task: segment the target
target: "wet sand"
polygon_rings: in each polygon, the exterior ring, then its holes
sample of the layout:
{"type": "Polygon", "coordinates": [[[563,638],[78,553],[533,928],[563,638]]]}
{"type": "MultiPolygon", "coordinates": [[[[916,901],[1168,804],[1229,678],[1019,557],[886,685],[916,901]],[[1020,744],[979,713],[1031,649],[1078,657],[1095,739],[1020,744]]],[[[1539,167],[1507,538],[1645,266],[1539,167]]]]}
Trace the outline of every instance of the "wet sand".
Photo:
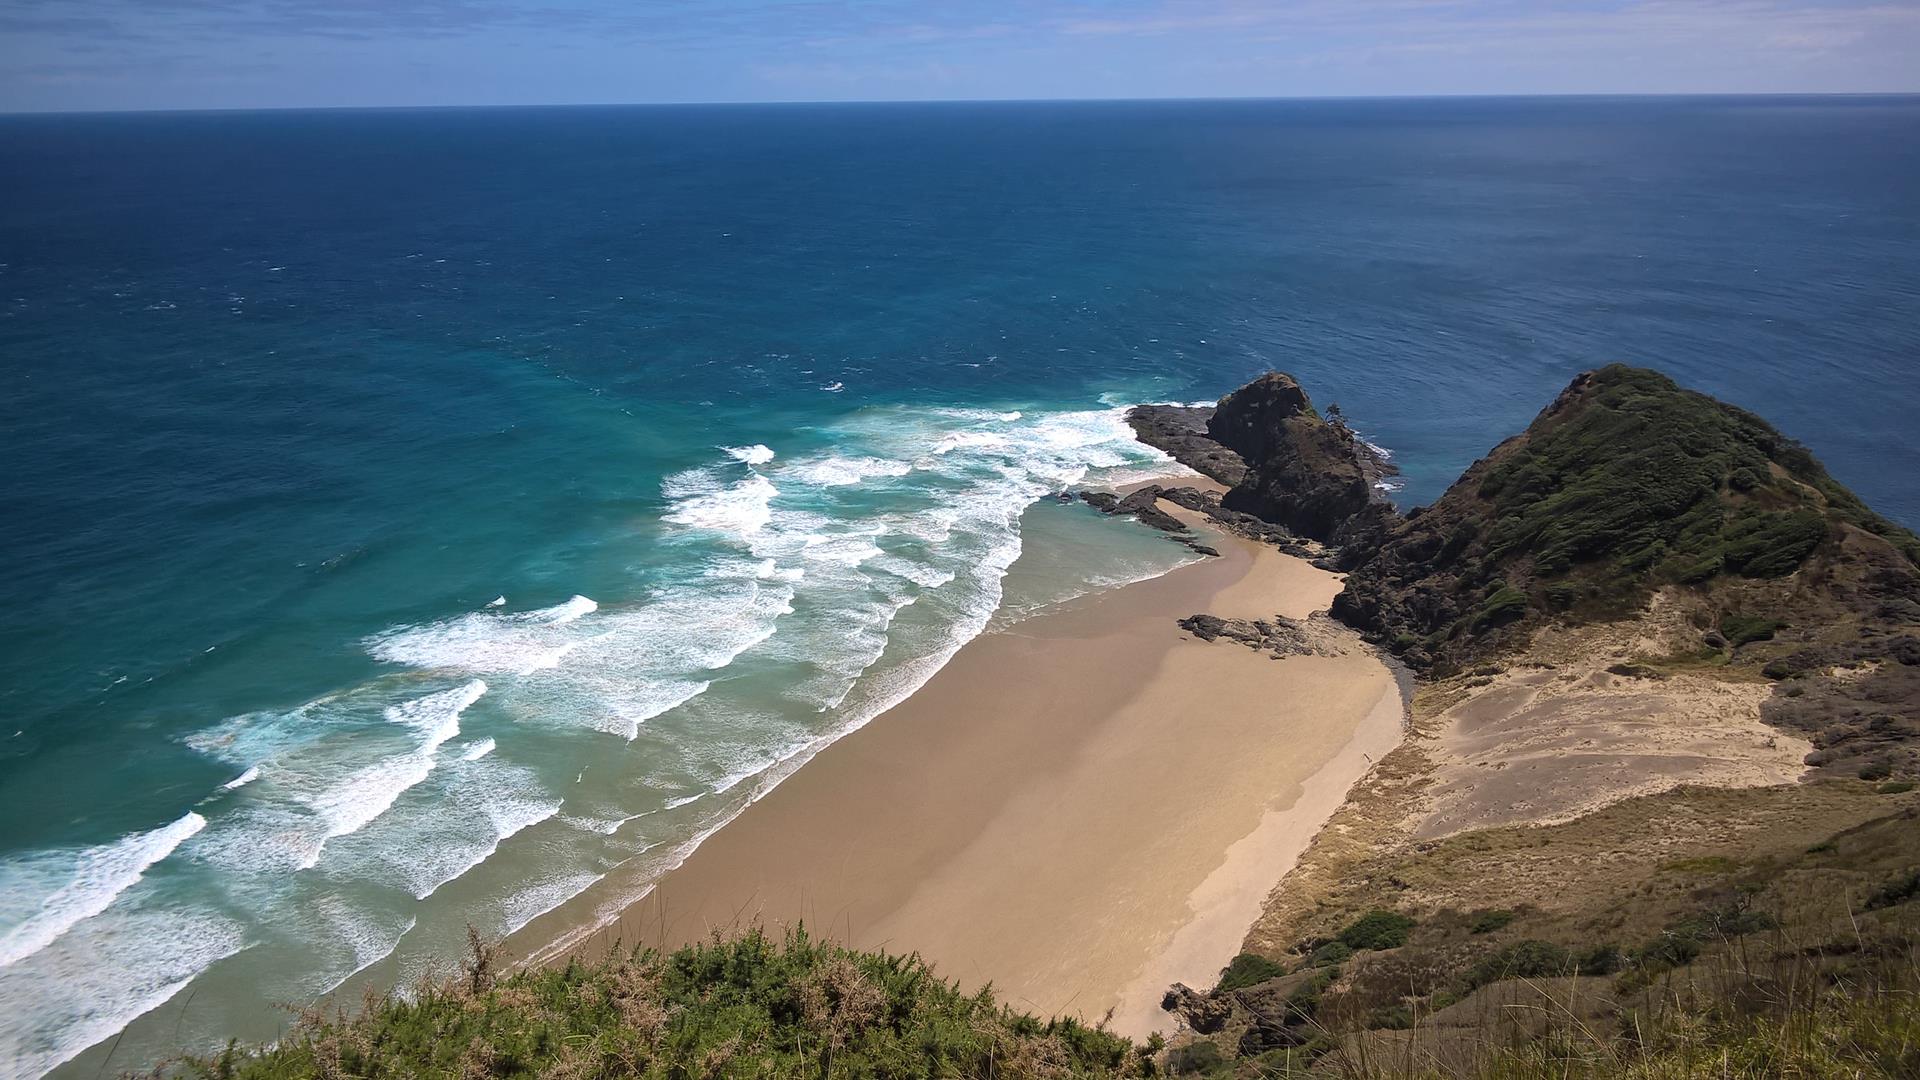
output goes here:
{"type": "Polygon", "coordinates": [[[1274,659],[1233,642],[1198,642],[1175,624],[1188,614],[1305,616],[1327,608],[1340,578],[1261,545],[1222,535],[1213,542],[1223,554],[1152,580],[1086,598],[974,640],[910,699],[828,748],[714,835],[582,949],[590,953],[613,943],[671,946],[758,923],[773,929],[797,923],[860,947],[918,953],[970,989],[991,982],[1003,1001],[1043,1014],[1076,1014],[1139,1037],[1168,1025],[1156,1002],[1171,981],[1207,984],[1234,953],[1265,898],[1362,773],[1402,737],[1402,704],[1392,673],[1348,632],[1321,627],[1330,654],[1274,659]]]}

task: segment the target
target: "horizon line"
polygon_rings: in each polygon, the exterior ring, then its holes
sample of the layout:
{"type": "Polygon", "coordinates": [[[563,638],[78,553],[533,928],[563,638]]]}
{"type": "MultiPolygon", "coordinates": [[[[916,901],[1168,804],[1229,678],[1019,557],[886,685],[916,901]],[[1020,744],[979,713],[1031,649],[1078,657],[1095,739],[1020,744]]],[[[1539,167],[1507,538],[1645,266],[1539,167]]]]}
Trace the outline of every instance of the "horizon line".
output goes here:
{"type": "Polygon", "coordinates": [[[524,103],[505,102],[371,105],[265,105],[218,107],[89,108],[18,110],[0,108],[0,117],[104,116],[221,114],[282,112],[423,111],[534,109],[576,109],[960,105],[1216,103],[1501,100],[1709,99],[1754,98],[1883,98],[1920,97],[1920,88],[1909,90],[1837,91],[1709,91],[1679,92],[1645,91],[1384,94],[1208,95],[1152,97],[1060,97],[845,99],[836,98],[781,100],[727,99],[686,101],[570,102],[524,103]]]}

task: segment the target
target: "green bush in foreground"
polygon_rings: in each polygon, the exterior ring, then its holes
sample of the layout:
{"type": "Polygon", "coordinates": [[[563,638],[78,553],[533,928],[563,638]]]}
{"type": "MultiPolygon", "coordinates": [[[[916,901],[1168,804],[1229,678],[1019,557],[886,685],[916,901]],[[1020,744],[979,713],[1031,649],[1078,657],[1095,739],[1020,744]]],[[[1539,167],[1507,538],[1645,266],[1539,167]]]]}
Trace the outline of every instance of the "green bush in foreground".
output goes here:
{"type": "Polygon", "coordinates": [[[548,1078],[917,1077],[1109,1077],[1145,1071],[1146,1061],[1128,1040],[1070,1020],[1044,1022],[997,1005],[989,990],[966,996],[916,958],[857,952],[791,932],[778,944],[756,930],[734,940],[706,943],[667,954],[647,951],[603,963],[522,972],[494,980],[487,951],[477,946],[463,978],[421,989],[414,999],[374,1001],[357,1015],[307,1016],[280,1046],[185,1062],[184,1075],[241,1080],[318,1077],[405,1078],[536,1077],[548,1078]]]}

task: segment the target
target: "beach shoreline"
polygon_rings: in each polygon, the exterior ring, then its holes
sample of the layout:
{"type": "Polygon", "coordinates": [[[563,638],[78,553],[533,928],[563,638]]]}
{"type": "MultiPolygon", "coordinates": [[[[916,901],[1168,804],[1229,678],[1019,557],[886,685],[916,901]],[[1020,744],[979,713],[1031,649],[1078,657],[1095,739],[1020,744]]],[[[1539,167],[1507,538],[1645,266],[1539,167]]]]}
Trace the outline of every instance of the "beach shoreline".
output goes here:
{"type": "Polygon", "coordinates": [[[1396,676],[1356,636],[1321,617],[1341,578],[1265,545],[1206,529],[1221,554],[1141,582],[1081,598],[972,640],[920,689],[874,721],[833,743],[715,832],[610,922],[559,956],[597,957],[616,947],[672,947],[758,925],[776,933],[795,925],[855,946],[918,953],[969,989],[989,984],[1013,1007],[1046,1015],[1075,1015],[1137,1037],[1172,1027],[1157,1001],[1173,980],[1205,984],[1235,952],[1265,898],[1370,764],[1400,741],[1404,707],[1396,676]],[[1177,619],[1197,614],[1307,620],[1314,652],[1280,658],[1229,641],[1202,642],[1179,628],[1177,619]]]}

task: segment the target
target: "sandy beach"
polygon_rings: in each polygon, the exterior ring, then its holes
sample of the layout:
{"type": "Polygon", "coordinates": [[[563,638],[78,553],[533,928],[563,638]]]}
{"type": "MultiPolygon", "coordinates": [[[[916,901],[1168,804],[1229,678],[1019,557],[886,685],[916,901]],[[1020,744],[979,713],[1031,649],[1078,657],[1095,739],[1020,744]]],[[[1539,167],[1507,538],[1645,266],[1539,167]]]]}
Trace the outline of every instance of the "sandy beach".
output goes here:
{"type": "Polygon", "coordinates": [[[1403,707],[1392,673],[1345,630],[1319,626],[1320,654],[1277,659],[1236,643],[1196,641],[1175,624],[1187,614],[1304,618],[1326,608],[1341,579],[1266,546],[1214,533],[1221,555],[1153,579],[1087,598],[975,639],[913,697],[829,748],[717,833],[585,947],[589,952],[615,942],[670,946],[757,922],[772,929],[798,922],[857,946],[919,953],[970,988],[991,982],[1004,1001],[1041,1014],[1076,1014],[1140,1036],[1169,1025],[1156,1003],[1171,981],[1207,985],[1238,949],[1264,898],[1366,769],[1401,739],[1403,707]]]}

